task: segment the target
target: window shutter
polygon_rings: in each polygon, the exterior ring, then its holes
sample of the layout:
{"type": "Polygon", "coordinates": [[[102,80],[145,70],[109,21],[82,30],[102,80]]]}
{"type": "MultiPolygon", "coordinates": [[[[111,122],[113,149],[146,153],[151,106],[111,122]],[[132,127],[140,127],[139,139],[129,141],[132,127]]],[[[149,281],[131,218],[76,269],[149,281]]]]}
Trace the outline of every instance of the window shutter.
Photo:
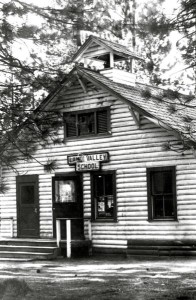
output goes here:
{"type": "Polygon", "coordinates": [[[102,111],[97,111],[97,131],[98,135],[100,133],[104,133],[108,131],[108,114],[107,110],[100,110],[102,111]]]}
{"type": "Polygon", "coordinates": [[[66,137],[72,137],[77,136],[76,121],[76,114],[72,114],[70,115],[66,114],[65,117],[65,123],[66,133],[66,137]]]}

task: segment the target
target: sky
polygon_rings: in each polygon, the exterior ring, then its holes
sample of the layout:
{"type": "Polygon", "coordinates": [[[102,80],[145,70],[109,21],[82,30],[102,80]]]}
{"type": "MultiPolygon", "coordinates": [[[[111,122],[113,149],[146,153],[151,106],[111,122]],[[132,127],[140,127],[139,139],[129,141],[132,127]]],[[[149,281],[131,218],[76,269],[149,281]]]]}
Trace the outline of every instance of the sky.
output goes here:
{"type": "MultiPolygon", "coordinates": [[[[172,61],[172,56],[173,58],[178,55],[179,55],[176,49],[176,43],[180,37],[177,33],[172,33],[171,38],[172,42],[173,40],[173,45],[172,50],[170,54],[163,62],[163,68],[169,63],[172,61]]],[[[177,9],[179,6],[179,0],[165,0],[164,4],[165,10],[164,12],[169,16],[170,16],[171,18],[174,13],[174,9],[177,9]]],[[[56,0],[24,0],[26,4],[27,3],[32,4],[42,7],[54,4],[56,0]]],[[[179,76],[179,74],[184,67],[183,63],[178,63],[173,69],[168,72],[166,76],[170,75],[172,79],[174,79],[179,76]]],[[[25,47],[23,47],[23,52],[19,49],[23,46],[19,44],[18,45],[17,44],[19,59],[21,54],[21,59],[24,55],[28,56],[29,54],[29,50],[31,47],[30,41],[29,44],[25,47]]],[[[37,25],[41,21],[40,17],[33,16],[31,20],[32,23],[37,25]]],[[[150,5],[153,1],[147,0],[136,0],[136,4],[141,4],[146,3],[150,5]]],[[[2,0],[6,2],[10,0],[2,0]]]]}
{"type": "MultiPolygon", "coordinates": [[[[178,8],[179,6],[179,1],[177,0],[165,0],[165,6],[168,13],[170,13],[173,9],[174,8],[178,8]]],[[[40,6],[46,6],[51,4],[49,3],[53,3],[53,0],[25,0],[25,2],[30,4],[30,3],[40,6]]],[[[140,4],[145,3],[149,3],[152,1],[148,0],[136,0],[136,3],[140,4]]]]}

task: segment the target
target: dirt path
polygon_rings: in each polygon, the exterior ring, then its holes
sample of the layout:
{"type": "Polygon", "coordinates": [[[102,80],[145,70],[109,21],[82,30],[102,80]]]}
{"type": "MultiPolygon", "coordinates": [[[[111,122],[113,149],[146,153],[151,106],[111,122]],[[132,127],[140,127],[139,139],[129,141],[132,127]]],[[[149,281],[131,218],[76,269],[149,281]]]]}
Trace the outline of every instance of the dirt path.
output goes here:
{"type": "Polygon", "coordinates": [[[101,257],[103,258],[95,258],[64,260],[45,262],[22,263],[0,262],[0,299],[6,300],[13,299],[32,299],[39,300],[46,299],[48,300],[53,299],[64,300],[69,299],[74,300],[87,299],[112,300],[116,299],[123,300],[127,299],[132,300],[157,300],[161,299],[170,300],[196,300],[196,259],[164,259],[160,260],[128,259],[114,258],[110,259],[101,257]]]}

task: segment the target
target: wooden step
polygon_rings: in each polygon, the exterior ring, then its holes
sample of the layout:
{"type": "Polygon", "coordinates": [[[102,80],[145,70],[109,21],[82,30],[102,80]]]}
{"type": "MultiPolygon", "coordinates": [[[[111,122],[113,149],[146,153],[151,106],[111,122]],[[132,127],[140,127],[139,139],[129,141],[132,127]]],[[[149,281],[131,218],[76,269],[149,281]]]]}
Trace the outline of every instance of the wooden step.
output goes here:
{"type": "Polygon", "coordinates": [[[127,245],[130,246],[135,246],[133,245],[140,246],[147,246],[145,245],[152,246],[194,246],[194,244],[196,248],[196,240],[182,240],[184,241],[178,240],[167,240],[143,239],[131,239],[127,240],[127,245]]]}
{"type": "Polygon", "coordinates": [[[4,239],[0,240],[0,245],[19,245],[30,246],[51,247],[56,247],[56,240],[52,240],[36,239],[4,239]]]}
{"type": "Polygon", "coordinates": [[[53,252],[55,248],[53,247],[49,247],[33,246],[17,245],[0,245],[0,254],[3,251],[20,252],[26,252],[43,253],[53,253],[53,252]]]}
{"type": "Polygon", "coordinates": [[[156,240],[128,240],[127,256],[196,256],[196,246],[195,241],[190,241],[190,240],[185,243],[185,241],[182,242],[180,241],[156,240]]]}
{"type": "Polygon", "coordinates": [[[56,258],[53,253],[43,253],[36,252],[38,253],[30,252],[20,252],[4,251],[0,251],[0,257],[1,259],[6,258],[13,258],[15,259],[20,258],[28,260],[50,260],[56,258]]]}
{"type": "MultiPolygon", "coordinates": [[[[71,252],[73,257],[89,256],[92,255],[92,241],[88,240],[72,240],[71,243],[71,252]]],[[[67,245],[66,241],[62,241],[60,242],[61,252],[62,256],[66,257],[67,253],[67,245]]]]}
{"type": "Polygon", "coordinates": [[[59,250],[56,245],[56,241],[54,240],[31,239],[1,239],[0,242],[0,259],[1,261],[10,259],[12,260],[16,260],[20,261],[25,260],[25,261],[30,260],[49,260],[54,259],[58,256],[59,252],[59,250]]]}
{"type": "MultiPolygon", "coordinates": [[[[55,259],[59,255],[66,257],[66,241],[62,240],[60,244],[61,250],[57,247],[56,240],[52,239],[53,240],[37,239],[26,239],[15,238],[11,239],[0,239],[0,260],[8,260],[8,258],[12,258],[14,260],[23,260],[21,259],[28,260],[41,260],[55,259]]],[[[71,240],[71,251],[73,256],[86,256],[91,254],[92,250],[91,245],[91,241],[87,240],[71,240]]]]}

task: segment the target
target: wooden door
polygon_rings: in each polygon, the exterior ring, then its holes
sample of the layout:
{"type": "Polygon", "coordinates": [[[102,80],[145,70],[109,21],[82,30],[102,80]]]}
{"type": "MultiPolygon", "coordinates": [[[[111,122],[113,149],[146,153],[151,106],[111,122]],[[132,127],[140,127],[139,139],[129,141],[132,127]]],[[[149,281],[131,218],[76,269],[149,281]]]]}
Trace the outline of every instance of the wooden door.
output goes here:
{"type": "Polygon", "coordinates": [[[39,208],[38,185],[38,176],[36,175],[26,175],[24,176],[18,176],[17,179],[17,227],[18,237],[29,237],[31,238],[36,237],[34,238],[39,237],[39,208]]]}
{"type": "MultiPolygon", "coordinates": [[[[66,218],[71,220],[71,239],[84,239],[83,220],[83,195],[82,188],[81,179],[80,175],[63,175],[61,176],[55,176],[53,179],[53,218],[54,238],[56,235],[56,218],[66,218]]],[[[66,221],[62,219],[61,224],[61,238],[66,239],[66,221]]]]}

